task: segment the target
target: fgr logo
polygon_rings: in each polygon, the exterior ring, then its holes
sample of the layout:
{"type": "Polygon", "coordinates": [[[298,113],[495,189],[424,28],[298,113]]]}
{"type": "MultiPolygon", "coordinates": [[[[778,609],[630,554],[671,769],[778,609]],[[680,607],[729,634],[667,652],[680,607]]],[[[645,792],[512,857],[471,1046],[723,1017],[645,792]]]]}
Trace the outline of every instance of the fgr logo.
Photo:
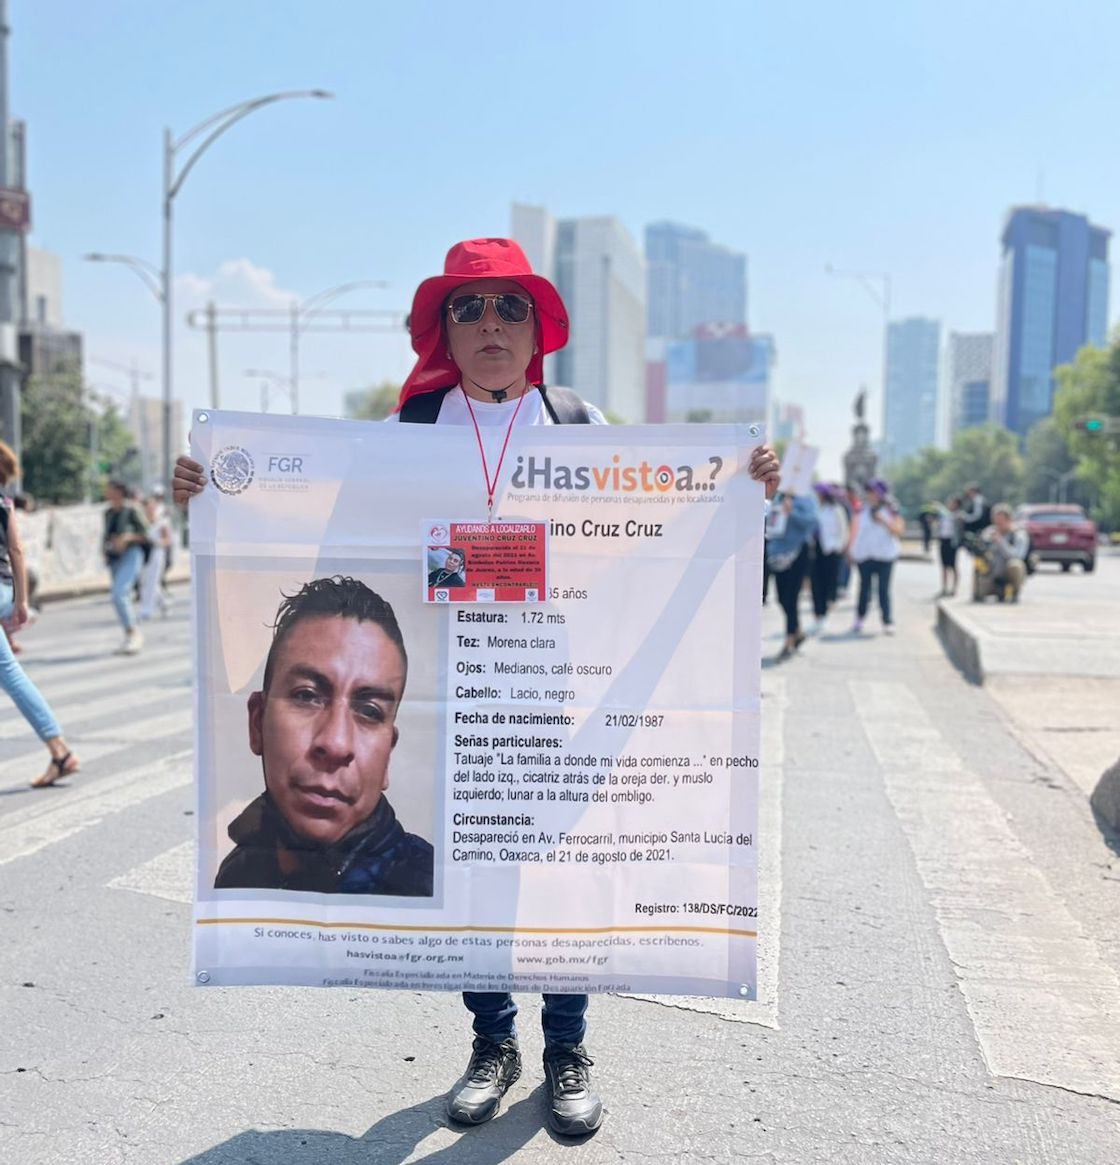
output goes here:
{"type": "Polygon", "coordinates": [[[445,589],[437,589],[434,593],[434,598],[437,603],[446,603],[450,601],[449,591],[445,589]]]}
{"type": "Polygon", "coordinates": [[[449,531],[446,526],[437,524],[432,526],[429,531],[429,542],[433,544],[441,544],[446,543],[449,539],[449,531]]]}
{"type": "Polygon", "coordinates": [[[247,489],[254,479],[255,467],[251,455],[243,447],[232,445],[221,449],[211,460],[211,478],[214,484],[221,492],[235,496],[247,489]]]}
{"type": "Polygon", "coordinates": [[[303,472],[304,456],[282,455],[269,454],[268,459],[268,473],[299,474],[303,472]]]}

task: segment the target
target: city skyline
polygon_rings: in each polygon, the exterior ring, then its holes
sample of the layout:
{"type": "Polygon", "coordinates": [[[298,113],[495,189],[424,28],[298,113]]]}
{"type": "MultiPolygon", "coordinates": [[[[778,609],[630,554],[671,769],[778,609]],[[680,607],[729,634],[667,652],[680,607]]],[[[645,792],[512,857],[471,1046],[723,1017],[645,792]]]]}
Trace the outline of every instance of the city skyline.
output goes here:
{"type": "MultiPolygon", "coordinates": [[[[159,138],[165,124],[180,132],[217,109],[260,92],[307,85],[333,89],[336,101],[269,109],[234,130],[200,164],[176,209],[179,317],[213,297],[224,303],[274,307],[348,279],[385,278],[391,288],[355,294],[346,305],[400,309],[457,238],[506,233],[511,201],[547,205],[558,218],[617,216],[634,238],[661,219],[693,225],[750,261],[752,330],[773,334],[780,352],[774,395],[805,406],[807,439],[826,447],[822,471],[835,474],[848,434],[850,400],[862,383],[870,388],[869,418],[882,416],[882,314],[855,282],[828,278],[825,265],[891,274],[895,315],[940,317],[947,332],[994,329],[1000,224],[1008,208],[1038,195],[1109,227],[1120,220],[1120,162],[1099,146],[1098,119],[1120,89],[1108,62],[1120,15],[1101,3],[1054,40],[1022,18],[1022,5],[976,10],[957,3],[884,15],[873,5],[837,12],[822,4],[814,19],[717,3],[702,22],[651,18],[644,7],[573,4],[562,22],[527,13],[490,53],[497,65],[531,72],[533,97],[477,131],[456,117],[448,94],[478,90],[459,80],[462,44],[471,42],[472,17],[442,5],[368,12],[361,4],[336,4],[332,20],[294,3],[232,6],[205,3],[185,9],[114,4],[112,21],[87,4],[16,2],[11,5],[12,114],[27,121],[34,243],[63,259],[67,326],[85,332],[88,353],[158,369],[158,310],[130,273],[79,261],[91,249],[155,256],[158,242],[159,138]],[[981,99],[958,79],[981,68],[997,98],[981,99]],[[1036,75],[1064,76],[1060,88],[1027,84],[1036,75]],[[581,34],[585,16],[597,24],[594,44],[581,34]],[[431,31],[430,8],[441,9],[439,33],[431,31]],[[389,115],[403,99],[408,117],[389,115]]],[[[404,374],[412,358],[404,335],[308,341],[305,410],[339,414],[343,390],[404,374]]],[[[242,375],[244,368],[283,366],[283,344],[223,338],[223,404],[255,409],[260,386],[242,375]]],[[[177,384],[187,406],[205,404],[205,338],[177,327],[177,384]]]]}

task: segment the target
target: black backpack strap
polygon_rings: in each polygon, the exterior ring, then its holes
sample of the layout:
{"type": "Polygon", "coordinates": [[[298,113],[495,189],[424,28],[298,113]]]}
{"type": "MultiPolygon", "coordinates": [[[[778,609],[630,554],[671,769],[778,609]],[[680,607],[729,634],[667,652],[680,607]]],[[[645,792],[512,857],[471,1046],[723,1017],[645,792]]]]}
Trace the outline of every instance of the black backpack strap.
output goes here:
{"type": "Polygon", "coordinates": [[[415,394],[407,399],[399,411],[399,421],[403,423],[414,423],[435,424],[445,396],[456,386],[448,386],[443,388],[415,394]]]}
{"type": "Polygon", "coordinates": [[[537,386],[553,424],[591,424],[591,418],[585,402],[572,390],[560,387],[547,388],[543,383],[537,386]]]}

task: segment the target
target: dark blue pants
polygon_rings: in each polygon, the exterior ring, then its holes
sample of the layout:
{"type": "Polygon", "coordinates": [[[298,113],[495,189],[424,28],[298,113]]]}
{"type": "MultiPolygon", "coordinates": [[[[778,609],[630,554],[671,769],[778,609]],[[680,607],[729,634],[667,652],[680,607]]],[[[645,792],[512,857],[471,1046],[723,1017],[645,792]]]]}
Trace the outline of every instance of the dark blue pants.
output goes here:
{"type": "Polygon", "coordinates": [[[858,618],[862,620],[866,615],[870,605],[872,578],[877,580],[878,597],[884,625],[892,625],[892,619],[890,593],[890,584],[893,562],[880,560],[865,560],[859,564],[860,581],[857,612],[858,618]]]}
{"type": "MultiPolygon", "coordinates": [[[[582,1044],[586,1030],[585,1017],[588,1005],[588,996],[580,994],[544,994],[541,1020],[546,1044],[582,1044]]],[[[463,992],[464,1004],[474,1015],[473,1028],[475,1034],[497,1043],[516,1034],[515,1019],[518,1009],[510,994],[501,993],[463,992]]]]}

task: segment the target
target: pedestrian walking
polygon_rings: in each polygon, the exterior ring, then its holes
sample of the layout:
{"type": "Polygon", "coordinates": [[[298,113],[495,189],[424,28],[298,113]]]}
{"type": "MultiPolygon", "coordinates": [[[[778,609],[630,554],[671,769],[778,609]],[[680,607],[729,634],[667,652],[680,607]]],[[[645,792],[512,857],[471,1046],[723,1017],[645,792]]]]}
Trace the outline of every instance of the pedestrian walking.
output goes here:
{"type": "MultiPolygon", "coordinates": [[[[68,746],[53,712],[36,685],[29,679],[13,653],[8,638],[0,635],[0,684],[47,748],[49,756],[46,770],[31,782],[33,787],[45,787],[77,772],[81,762],[68,746]]],[[[26,624],[29,617],[26,564],[14,509],[6,498],[0,498],[0,620],[14,631],[26,624]]],[[[13,451],[7,444],[0,442],[0,488],[19,478],[19,463],[13,451]]]]}
{"type": "MultiPolygon", "coordinates": [[[[563,423],[606,423],[600,411],[569,391],[543,386],[543,356],[564,347],[568,338],[568,314],[558,291],[547,279],[534,273],[520,247],[513,240],[489,238],[457,243],[447,254],[443,273],[422,281],[414,297],[408,324],[417,363],[403,385],[393,422],[465,426],[500,475],[502,450],[514,426],[563,423]]],[[[518,1008],[510,994],[502,992],[465,992],[462,1000],[473,1017],[474,1039],[467,1069],[448,1096],[448,1115],[459,1123],[480,1124],[494,1116],[506,1091],[519,1078],[522,1066],[515,1025],[518,1008]]],[[[545,994],[542,1018],[545,1039],[544,1070],[548,1083],[550,1127],[559,1135],[580,1136],[596,1130],[602,1121],[602,1104],[591,1082],[592,1061],[584,1044],[588,998],[585,994],[545,994]]],[[[204,467],[184,456],[176,464],[172,497],[184,505],[206,485],[204,467]]],[[[779,461],[772,449],[762,445],[753,451],[749,471],[772,498],[779,481],[779,461]]]]}
{"type": "Polygon", "coordinates": [[[147,524],[134,503],[129,499],[127,485],[118,481],[110,481],[106,488],[107,507],[104,516],[104,554],[111,576],[111,600],[124,632],[124,639],[114,653],[132,655],[142,650],[142,635],[138,628],[132,593],[150,549],[147,524]]]}
{"type": "Polygon", "coordinates": [[[779,528],[766,542],[766,559],[771,573],[775,579],[779,603],[785,616],[785,641],[776,659],[783,661],[791,657],[806,638],[800,626],[799,611],[800,594],[809,565],[810,546],[817,520],[817,505],[812,493],[795,497],[786,495],[771,510],[777,509],[784,519],[779,528]]]}
{"type": "Polygon", "coordinates": [[[961,497],[955,496],[950,498],[947,504],[940,507],[938,517],[938,535],[941,570],[941,586],[940,597],[954,596],[957,592],[959,579],[957,565],[957,558],[963,535],[963,523],[961,515],[961,497]]]}
{"type": "Polygon", "coordinates": [[[848,546],[849,528],[847,514],[837,497],[834,487],[824,483],[814,485],[818,503],[818,515],[815,536],[815,551],[811,571],[811,583],[815,620],[812,631],[817,634],[823,629],[829,610],[836,599],[839,567],[848,546]]]}
{"type": "Polygon", "coordinates": [[[856,617],[852,630],[853,634],[860,634],[870,604],[872,585],[876,586],[884,634],[894,633],[890,588],[893,566],[899,555],[899,540],[904,528],[904,522],[898,509],[890,497],[888,484],[881,479],[873,479],[866,484],[863,507],[853,519],[849,555],[859,571],[859,591],[856,617]]]}
{"type": "Polygon", "coordinates": [[[148,557],[142,568],[140,582],[141,592],[138,617],[141,622],[151,619],[158,604],[162,618],[166,617],[170,604],[170,599],[163,587],[163,576],[172,539],[172,530],[170,517],[161,498],[151,495],[144,500],[144,512],[147,523],[150,547],[148,557]]]}

